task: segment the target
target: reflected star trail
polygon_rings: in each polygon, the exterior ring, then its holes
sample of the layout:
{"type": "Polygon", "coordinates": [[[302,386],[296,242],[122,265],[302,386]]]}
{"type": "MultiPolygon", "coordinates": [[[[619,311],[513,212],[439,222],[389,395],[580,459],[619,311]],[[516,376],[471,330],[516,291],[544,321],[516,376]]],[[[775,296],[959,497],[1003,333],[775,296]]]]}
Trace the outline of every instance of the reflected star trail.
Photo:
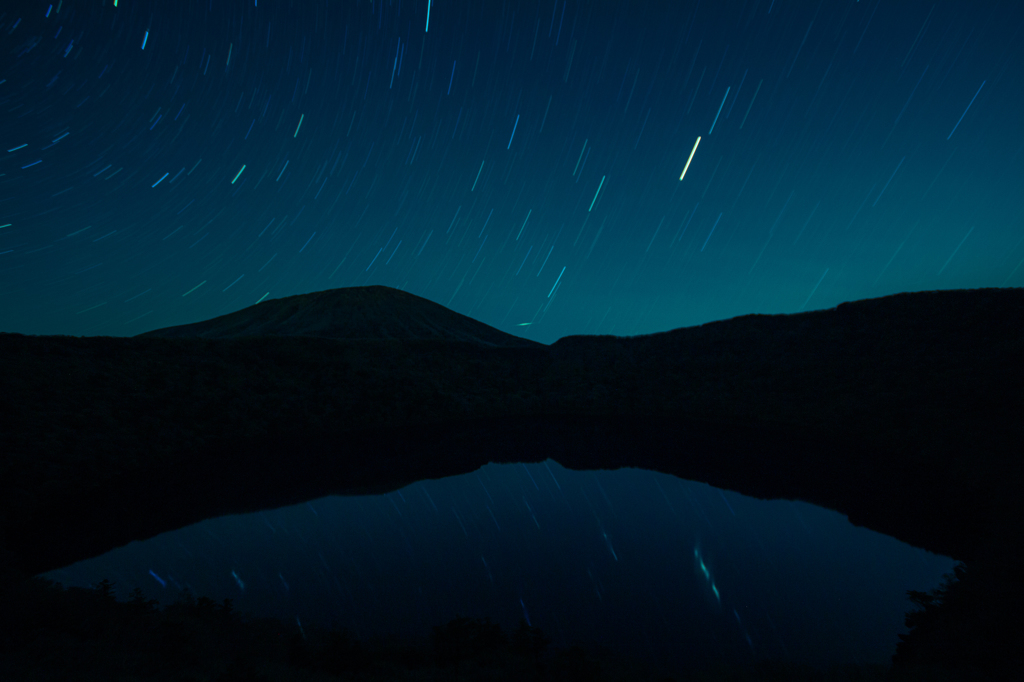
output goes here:
{"type": "Polygon", "coordinates": [[[878,533],[853,526],[843,515],[802,502],[758,499],[643,470],[571,471],[550,460],[541,463],[490,465],[461,476],[419,482],[385,495],[324,498],[280,509],[216,518],[124,547],[45,575],[68,585],[89,586],[108,576],[122,600],[135,587],[169,605],[184,587],[215,599],[231,598],[238,608],[290,622],[346,627],[361,638],[387,632],[416,638],[459,614],[491,618],[509,632],[523,616],[550,636],[558,647],[578,641],[597,642],[677,668],[700,666],[721,658],[737,661],[776,657],[823,667],[837,663],[882,664],[892,655],[910,603],[903,590],[934,588],[954,560],[916,549],[878,533]]]}

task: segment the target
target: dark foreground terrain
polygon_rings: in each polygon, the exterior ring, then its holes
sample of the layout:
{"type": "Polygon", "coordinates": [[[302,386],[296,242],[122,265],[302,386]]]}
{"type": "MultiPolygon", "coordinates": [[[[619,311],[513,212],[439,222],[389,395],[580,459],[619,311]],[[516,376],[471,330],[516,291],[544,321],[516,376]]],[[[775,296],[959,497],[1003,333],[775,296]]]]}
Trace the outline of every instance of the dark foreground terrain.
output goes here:
{"type": "Polygon", "coordinates": [[[229,598],[220,603],[185,592],[175,603],[161,610],[137,588],[126,602],[115,602],[108,580],[89,590],[62,586],[36,578],[3,595],[8,608],[0,625],[0,672],[5,680],[174,680],[228,682],[293,682],[347,680],[469,680],[571,682],[709,682],[723,680],[738,682],[826,682],[995,679],[1004,672],[961,666],[952,668],[904,662],[898,655],[895,666],[838,666],[826,671],[770,659],[747,665],[722,663],[699,671],[665,671],[640,661],[622,658],[608,648],[580,645],[554,649],[544,633],[523,621],[509,634],[488,620],[459,618],[435,627],[417,642],[380,637],[362,643],[345,630],[326,630],[235,613],[229,598]]]}
{"type": "MultiPolygon", "coordinates": [[[[284,506],[328,495],[392,491],[417,480],[467,473],[489,462],[555,461],[574,469],[646,468],[763,498],[799,499],[838,511],[855,523],[964,562],[961,574],[939,596],[917,595],[923,610],[897,659],[959,671],[1021,672],[1022,581],[1017,557],[1024,555],[1021,445],[1024,434],[1024,290],[992,289],[920,292],[841,304],[835,309],[791,315],[752,315],[640,337],[572,336],[546,346],[508,335],[413,295],[384,287],[361,287],[269,301],[222,318],[130,338],[0,335],[0,577],[15,591],[30,590],[24,579],[206,518],[284,506]]],[[[53,628],[78,616],[55,616],[39,606],[50,624],[34,630],[46,647],[77,641],[53,628]]]]}

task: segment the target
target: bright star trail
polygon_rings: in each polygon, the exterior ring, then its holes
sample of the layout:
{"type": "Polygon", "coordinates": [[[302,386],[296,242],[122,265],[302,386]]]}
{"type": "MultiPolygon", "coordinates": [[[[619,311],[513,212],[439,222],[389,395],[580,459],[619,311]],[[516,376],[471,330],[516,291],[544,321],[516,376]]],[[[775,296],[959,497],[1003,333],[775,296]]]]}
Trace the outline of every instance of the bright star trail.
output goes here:
{"type": "Polygon", "coordinates": [[[548,343],[568,334],[643,334],[745,314],[797,312],[826,268],[831,268],[807,306],[824,309],[848,300],[938,288],[1024,285],[1019,202],[1023,143],[1019,134],[1021,44],[1012,36],[1024,17],[1016,5],[979,12],[915,0],[890,11],[875,1],[823,5],[683,2],[593,6],[574,0],[526,0],[474,6],[417,0],[286,5],[242,1],[166,6],[147,0],[121,4],[79,1],[12,10],[0,22],[0,42],[11,58],[0,73],[0,151],[0,261],[4,328],[25,333],[128,335],[219,315],[271,298],[335,287],[383,284],[413,292],[497,327],[548,343]],[[181,299],[197,275],[211,284],[181,299]],[[764,234],[792,196],[770,242],[764,234]]]}
{"type": "Polygon", "coordinates": [[[682,181],[689,167],[700,141],[701,137],[699,135],[695,141],[688,158],[683,170],[679,178],[680,181],[682,181]]]}

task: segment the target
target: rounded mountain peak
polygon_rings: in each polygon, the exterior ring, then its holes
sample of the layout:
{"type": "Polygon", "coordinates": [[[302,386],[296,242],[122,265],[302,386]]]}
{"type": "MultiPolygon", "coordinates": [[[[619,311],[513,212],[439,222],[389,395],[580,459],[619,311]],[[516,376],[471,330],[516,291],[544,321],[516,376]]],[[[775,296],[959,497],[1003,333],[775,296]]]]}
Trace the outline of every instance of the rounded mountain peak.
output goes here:
{"type": "Polygon", "coordinates": [[[537,347],[543,344],[511,335],[419,296],[386,286],[375,285],[332,289],[264,301],[235,312],[200,322],[154,330],[138,335],[139,338],[153,337],[174,338],[196,337],[213,339],[252,336],[309,336],[350,340],[365,339],[438,340],[470,342],[490,347],[537,347]]]}

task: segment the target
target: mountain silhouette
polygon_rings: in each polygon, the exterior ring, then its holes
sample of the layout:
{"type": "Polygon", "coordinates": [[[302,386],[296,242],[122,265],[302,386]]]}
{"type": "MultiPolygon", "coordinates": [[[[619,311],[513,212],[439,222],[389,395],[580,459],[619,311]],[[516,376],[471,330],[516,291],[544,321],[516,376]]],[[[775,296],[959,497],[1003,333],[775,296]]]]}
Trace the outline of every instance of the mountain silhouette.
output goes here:
{"type": "Polygon", "coordinates": [[[136,338],[180,338],[193,337],[221,339],[249,336],[302,336],[352,340],[359,339],[382,339],[460,341],[475,343],[488,347],[538,347],[544,345],[508,334],[421,297],[389,287],[375,286],[340,288],[265,301],[232,313],[196,323],[164,328],[140,334],[136,338]]]}
{"type": "MultiPolygon", "coordinates": [[[[915,292],[841,304],[832,309],[789,315],[752,315],[637,337],[569,336],[548,346],[516,338],[413,295],[384,287],[359,287],[270,301],[209,321],[126,338],[0,335],[0,448],[0,579],[15,580],[59,568],[203,519],[295,504],[327,495],[381,493],[424,479],[468,473],[489,462],[538,462],[550,458],[571,469],[645,468],[767,499],[798,499],[838,511],[854,523],[964,562],[980,587],[957,591],[951,610],[995,615],[969,621],[1006,619],[1020,633],[1017,604],[991,595],[1020,594],[1017,557],[1024,554],[1021,444],[1024,440],[1024,289],[991,289],[915,292]],[[980,593],[999,610],[963,607],[980,593]],[[227,484],[245,471],[245,485],[227,484]]],[[[932,650],[921,636],[904,648],[906,660],[932,650]]],[[[943,634],[965,640],[956,623],[943,634]]],[[[918,622],[951,622],[929,613],[918,622]]]]}

